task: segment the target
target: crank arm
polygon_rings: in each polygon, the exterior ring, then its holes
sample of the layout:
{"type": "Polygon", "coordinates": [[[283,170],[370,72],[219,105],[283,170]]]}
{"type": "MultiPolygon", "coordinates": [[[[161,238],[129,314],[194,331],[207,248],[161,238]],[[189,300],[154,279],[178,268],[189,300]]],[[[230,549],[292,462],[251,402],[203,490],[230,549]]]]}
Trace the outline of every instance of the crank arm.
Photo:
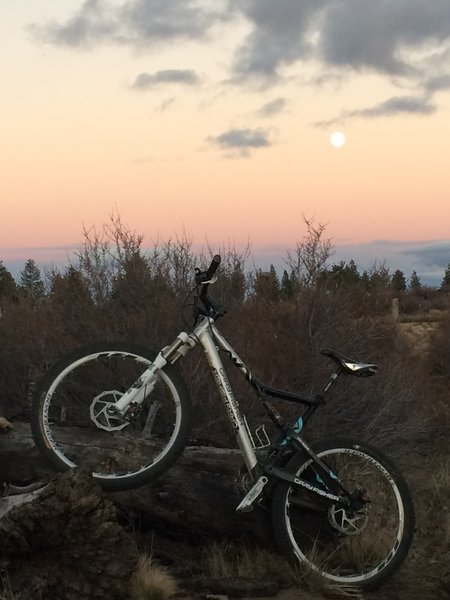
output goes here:
{"type": "Polygon", "coordinates": [[[236,512],[248,512],[253,510],[253,504],[261,495],[265,486],[268,482],[268,478],[265,476],[261,476],[256,482],[243,499],[240,503],[236,509],[236,512]]]}

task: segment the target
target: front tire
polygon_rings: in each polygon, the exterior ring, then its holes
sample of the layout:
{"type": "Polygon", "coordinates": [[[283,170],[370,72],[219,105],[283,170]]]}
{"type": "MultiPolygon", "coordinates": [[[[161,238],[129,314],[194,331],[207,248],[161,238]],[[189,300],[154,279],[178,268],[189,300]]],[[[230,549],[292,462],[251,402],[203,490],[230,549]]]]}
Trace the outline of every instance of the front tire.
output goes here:
{"type": "MultiPolygon", "coordinates": [[[[295,562],[300,563],[312,577],[318,577],[334,586],[350,587],[367,590],[379,587],[397,571],[408,553],[414,533],[414,511],[411,496],[405,481],[396,468],[382,453],[365,443],[358,443],[348,440],[328,440],[317,444],[313,449],[350,492],[363,489],[370,500],[359,512],[343,511],[342,506],[295,485],[284,481],[277,483],[273,494],[272,514],[275,537],[282,551],[295,562]]],[[[309,456],[298,454],[291,459],[286,468],[292,473],[316,486],[325,486],[309,456]]]]}
{"type": "Polygon", "coordinates": [[[168,469],[182,452],[188,440],[191,426],[191,402],[186,386],[174,367],[168,364],[159,373],[156,385],[140,406],[133,407],[133,415],[127,419],[114,415],[113,404],[137,380],[155,358],[155,353],[138,345],[107,342],[83,348],[57,362],[38,386],[31,405],[31,427],[36,444],[43,455],[57,470],[62,471],[78,466],[86,466],[91,469],[93,476],[103,488],[111,490],[130,489],[146,483],[168,469]]]}

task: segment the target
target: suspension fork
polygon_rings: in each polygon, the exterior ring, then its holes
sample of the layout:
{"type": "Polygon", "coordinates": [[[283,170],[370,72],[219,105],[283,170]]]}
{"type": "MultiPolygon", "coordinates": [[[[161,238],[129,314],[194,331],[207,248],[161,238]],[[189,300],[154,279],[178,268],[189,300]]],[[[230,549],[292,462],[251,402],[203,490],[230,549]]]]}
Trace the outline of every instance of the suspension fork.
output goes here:
{"type": "Polygon", "coordinates": [[[144,400],[152,391],[158,380],[158,373],[168,364],[173,364],[180,358],[188,353],[190,349],[196,346],[198,342],[196,337],[185,332],[181,332],[172,343],[161,350],[152,362],[142,374],[118,400],[114,405],[115,411],[122,415],[126,413],[131,403],[141,404],[144,400]]]}

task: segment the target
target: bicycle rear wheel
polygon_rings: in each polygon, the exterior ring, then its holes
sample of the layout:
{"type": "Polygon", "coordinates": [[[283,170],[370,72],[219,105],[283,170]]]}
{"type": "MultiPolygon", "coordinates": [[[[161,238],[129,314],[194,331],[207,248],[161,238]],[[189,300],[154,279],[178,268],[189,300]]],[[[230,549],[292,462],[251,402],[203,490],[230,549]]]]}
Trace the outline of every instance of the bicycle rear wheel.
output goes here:
{"type": "Polygon", "coordinates": [[[39,385],[32,402],[31,425],[36,444],[46,459],[59,470],[65,470],[78,466],[85,466],[91,469],[94,478],[105,488],[113,490],[128,489],[145,483],[169,468],[182,452],[188,440],[191,422],[191,402],[184,383],[173,366],[168,365],[159,372],[157,383],[141,405],[130,406],[126,419],[114,412],[113,405],[138,379],[155,357],[152,351],[132,344],[116,343],[104,343],[81,349],[57,363],[39,385]]]}
{"type": "MultiPolygon", "coordinates": [[[[394,466],[383,454],[366,444],[347,440],[326,440],[313,447],[314,451],[343,483],[348,492],[368,498],[367,503],[357,510],[350,510],[293,484],[281,482],[275,486],[272,509],[274,532],[280,548],[290,557],[301,563],[312,576],[317,576],[337,586],[373,589],[380,586],[397,571],[406,556],[412,541],[414,529],[414,512],[411,497],[405,481],[394,466]]],[[[304,455],[296,454],[286,468],[298,477],[326,490],[325,485],[317,472],[311,459],[304,455]]]]}

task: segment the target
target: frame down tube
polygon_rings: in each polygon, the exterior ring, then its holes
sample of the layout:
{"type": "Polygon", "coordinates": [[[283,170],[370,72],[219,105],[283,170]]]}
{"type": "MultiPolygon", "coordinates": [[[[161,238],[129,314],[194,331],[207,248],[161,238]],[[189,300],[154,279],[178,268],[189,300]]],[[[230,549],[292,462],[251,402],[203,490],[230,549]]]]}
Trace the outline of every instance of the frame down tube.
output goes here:
{"type": "Polygon", "coordinates": [[[226,409],[230,421],[232,425],[248,471],[251,472],[257,464],[256,456],[241,413],[239,408],[239,404],[233,393],[229,380],[219,354],[214,340],[209,329],[201,327],[202,331],[198,333],[198,338],[204,349],[207,360],[211,368],[218,388],[226,409]]]}

